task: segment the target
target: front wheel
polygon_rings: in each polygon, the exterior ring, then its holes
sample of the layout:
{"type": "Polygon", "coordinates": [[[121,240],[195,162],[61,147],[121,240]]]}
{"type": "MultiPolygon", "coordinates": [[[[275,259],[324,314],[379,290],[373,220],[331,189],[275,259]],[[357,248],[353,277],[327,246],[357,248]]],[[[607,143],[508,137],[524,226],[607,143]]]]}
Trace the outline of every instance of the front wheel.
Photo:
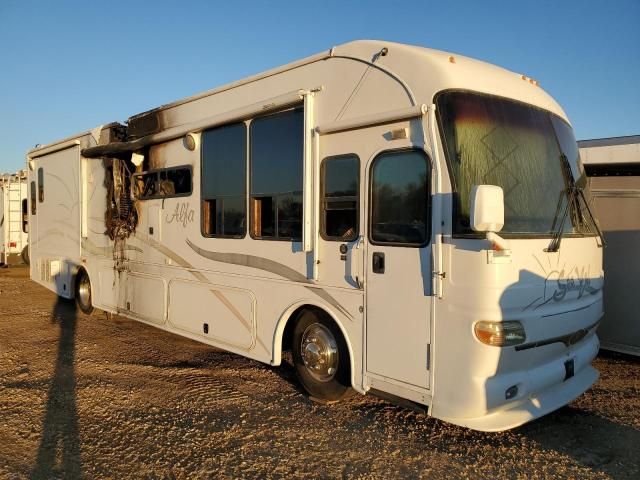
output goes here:
{"type": "Polygon", "coordinates": [[[292,353],[298,379],[309,394],[318,399],[328,401],[336,401],[342,398],[350,388],[350,366],[348,349],[341,333],[334,323],[325,317],[313,311],[306,311],[301,316],[294,327],[292,353]]]}
{"type": "Polygon", "coordinates": [[[75,299],[78,307],[84,314],[90,315],[94,309],[92,303],[92,292],[90,280],[87,274],[84,270],[80,270],[77,275],[75,289],[75,299]]]}

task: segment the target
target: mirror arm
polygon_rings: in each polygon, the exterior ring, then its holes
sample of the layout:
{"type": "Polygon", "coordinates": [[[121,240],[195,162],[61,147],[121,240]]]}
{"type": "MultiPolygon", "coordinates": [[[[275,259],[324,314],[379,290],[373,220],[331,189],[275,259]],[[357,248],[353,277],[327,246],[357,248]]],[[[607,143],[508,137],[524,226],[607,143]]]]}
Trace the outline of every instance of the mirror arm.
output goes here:
{"type": "Polygon", "coordinates": [[[500,251],[509,250],[509,242],[505,239],[494,232],[486,232],[486,238],[491,244],[492,250],[500,251]]]}

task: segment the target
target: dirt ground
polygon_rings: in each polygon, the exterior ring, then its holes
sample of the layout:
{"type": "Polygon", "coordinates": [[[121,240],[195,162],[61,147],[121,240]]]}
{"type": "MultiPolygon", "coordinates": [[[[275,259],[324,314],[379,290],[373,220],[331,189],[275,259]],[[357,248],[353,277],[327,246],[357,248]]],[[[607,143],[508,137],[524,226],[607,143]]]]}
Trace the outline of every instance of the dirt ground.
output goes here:
{"type": "Polygon", "coordinates": [[[102,313],[88,317],[75,311],[74,306],[29,280],[27,268],[0,269],[0,478],[176,478],[640,478],[640,360],[608,353],[595,361],[602,377],[592,389],[565,408],[510,432],[488,434],[457,427],[374,398],[356,395],[341,403],[327,406],[310,402],[297,385],[290,365],[274,368],[208,347],[123,318],[109,318],[102,313]]]}

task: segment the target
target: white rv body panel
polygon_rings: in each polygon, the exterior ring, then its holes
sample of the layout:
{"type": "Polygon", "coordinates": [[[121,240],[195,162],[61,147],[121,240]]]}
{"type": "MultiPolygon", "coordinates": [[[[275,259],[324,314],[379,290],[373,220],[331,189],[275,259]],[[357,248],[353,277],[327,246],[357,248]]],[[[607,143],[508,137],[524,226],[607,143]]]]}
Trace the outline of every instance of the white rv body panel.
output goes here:
{"type": "Polygon", "coordinates": [[[21,171],[14,174],[6,174],[0,175],[0,264],[24,262],[21,257],[28,247],[28,223],[26,219],[27,195],[27,171],[21,171]]]}
{"type": "Polygon", "coordinates": [[[74,296],[74,272],[85,270],[91,281],[93,305],[262,362],[279,365],[287,331],[301,308],[320,308],[340,331],[348,348],[352,388],[360,392],[379,391],[424,405],[435,417],[482,430],[501,430],[514,427],[562,406],[588,388],[598,375],[590,364],[599,344],[591,328],[601,315],[601,251],[594,236],[564,238],[558,254],[544,254],[549,238],[509,238],[510,252],[498,255],[487,240],[455,237],[452,233],[453,188],[434,105],[438,92],[461,90],[500,96],[550,112],[566,121],[566,115],[553,99],[527,77],[467,57],[386,42],[357,41],[238,82],[129,118],[126,142],[110,139],[107,126],[29,152],[29,180],[38,186],[38,169],[44,169],[44,202],[37,202],[36,239],[32,246],[32,278],[63,296],[74,296]],[[257,119],[295,107],[304,111],[302,239],[284,241],[266,240],[252,233],[264,207],[252,192],[252,128],[257,119]],[[204,234],[205,202],[202,141],[209,129],[244,124],[246,136],[243,206],[245,234],[226,237],[204,234]],[[109,238],[113,184],[125,180],[111,172],[121,160],[136,172],[130,183],[144,184],[143,175],[189,169],[192,187],[184,194],[123,198],[128,220],[135,217],[135,230],[115,242],[109,238]],[[424,224],[405,224],[405,232],[371,216],[381,190],[374,188],[376,169],[387,158],[416,166],[415,178],[387,166],[388,184],[404,185],[407,198],[424,184],[428,215],[424,224]],[[357,159],[357,184],[348,202],[357,212],[357,225],[342,236],[326,235],[324,214],[331,197],[324,197],[324,169],[331,158],[357,159]],[[517,321],[525,325],[527,340],[526,350],[486,346],[473,335],[476,321],[517,321]],[[397,240],[421,233],[427,236],[424,242],[397,240]],[[505,389],[518,385],[517,396],[505,399],[505,389]],[[576,331],[584,334],[573,343],[569,339],[576,331]],[[377,240],[370,235],[374,226],[381,233],[377,240]],[[132,152],[143,162],[134,167],[132,152]]]}
{"type": "Polygon", "coordinates": [[[30,159],[30,166],[33,170],[29,172],[30,188],[37,191],[31,195],[30,221],[31,229],[31,278],[65,298],[72,298],[73,277],[80,262],[80,144],[75,144],[48,154],[30,159]]]}

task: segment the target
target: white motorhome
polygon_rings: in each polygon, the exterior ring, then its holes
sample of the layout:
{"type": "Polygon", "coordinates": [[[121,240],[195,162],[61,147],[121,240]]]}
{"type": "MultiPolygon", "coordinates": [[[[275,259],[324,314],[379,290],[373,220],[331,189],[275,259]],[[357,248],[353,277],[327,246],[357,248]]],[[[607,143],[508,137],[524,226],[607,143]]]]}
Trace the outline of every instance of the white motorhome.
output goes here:
{"type": "Polygon", "coordinates": [[[24,169],[14,174],[0,174],[0,266],[23,262],[28,264],[28,224],[27,201],[27,173],[24,169]]]}
{"type": "Polygon", "coordinates": [[[31,279],[76,302],[86,313],[97,307],[272,365],[281,365],[283,350],[290,349],[300,382],[313,398],[337,401],[349,388],[422,407],[435,417],[474,429],[490,431],[515,427],[567,404],[591,386],[599,376],[591,364],[599,346],[595,330],[602,314],[602,244],[582,193],[576,141],[563,109],[530,78],[460,55],[380,41],[355,41],[267,72],[134,116],[124,125],[110,124],[28,152],[31,211],[31,279]]]}
{"type": "Polygon", "coordinates": [[[634,355],[640,355],[640,313],[636,306],[637,285],[640,284],[640,255],[637,250],[640,245],[640,135],[584,140],[578,142],[580,154],[589,183],[589,187],[594,203],[594,212],[599,221],[608,246],[604,254],[604,267],[607,277],[607,285],[604,291],[604,305],[606,313],[598,330],[598,335],[602,343],[602,348],[634,355]]]}

